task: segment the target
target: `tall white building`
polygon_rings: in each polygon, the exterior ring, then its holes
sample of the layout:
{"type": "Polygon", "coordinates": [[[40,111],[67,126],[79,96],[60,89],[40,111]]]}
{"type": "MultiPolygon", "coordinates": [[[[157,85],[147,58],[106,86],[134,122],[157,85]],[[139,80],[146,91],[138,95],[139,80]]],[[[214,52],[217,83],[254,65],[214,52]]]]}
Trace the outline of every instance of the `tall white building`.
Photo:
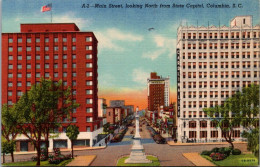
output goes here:
{"type": "MultiPolygon", "coordinates": [[[[178,141],[186,141],[186,139],[196,139],[196,141],[222,141],[223,137],[220,129],[215,127],[214,123],[203,112],[203,108],[214,107],[212,106],[223,104],[224,101],[238,90],[252,83],[259,84],[259,38],[260,34],[259,30],[260,26],[253,26],[252,20],[252,16],[238,16],[230,21],[230,27],[223,26],[219,27],[214,26],[208,27],[196,27],[192,26],[188,27],[182,26],[178,27],[177,50],[177,83],[178,95],[177,99],[178,133],[178,141]]],[[[233,133],[234,140],[241,140],[241,134],[243,127],[236,127],[233,133]]],[[[222,115],[216,115],[217,118],[222,115]]]]}

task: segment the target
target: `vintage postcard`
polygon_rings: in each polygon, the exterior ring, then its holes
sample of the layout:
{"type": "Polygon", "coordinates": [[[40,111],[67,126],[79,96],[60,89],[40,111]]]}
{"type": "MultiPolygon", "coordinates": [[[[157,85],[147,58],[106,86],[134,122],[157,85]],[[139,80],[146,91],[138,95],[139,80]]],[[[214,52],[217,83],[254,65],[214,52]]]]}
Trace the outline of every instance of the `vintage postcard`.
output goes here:
{"type": "Polygon", "coordinates": [[[150,166],[259,166],[259,121],[260,35],[259,0],[253,0],[138,0],[1,0],[2,21],[1,46],[1,166],[150,166]]]}

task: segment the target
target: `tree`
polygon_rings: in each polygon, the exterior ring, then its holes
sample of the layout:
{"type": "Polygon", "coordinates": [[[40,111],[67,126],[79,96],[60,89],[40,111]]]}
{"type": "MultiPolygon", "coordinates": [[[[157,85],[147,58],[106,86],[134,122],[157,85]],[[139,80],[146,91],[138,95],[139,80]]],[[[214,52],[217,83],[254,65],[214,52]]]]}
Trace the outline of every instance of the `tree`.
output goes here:
{"type": "Polygon", "coordinates": [[[72,159],[74,157],[73,150],[73,144],[74,140],[76,140],[78,136],[79,132],[79,128],[75,125],[69,125],[66,130],[66,134],[69,139],[71,140],[72,150],[72,159]]]}
{"type": "Polygon", "coordinates": [[[59,127],[63,117],[70,117],[72,108],[79,106],[76,104],[72,103],[71,96],[71,92],[70,88],[63,90],[61,85],[61,81],[55,83],[51,80],[41,79],[40,84],[33,85],[32,88],[21,97],[17,104],[17,108],[19,112],[23,115],[21,116],[22,120],[19,128],[22,134],[26,136],[34,145],[37,151],[37,164],[35,165],[40,165],[41,145],[41,141],[43,137],[46,143],[48,140],[49,136],[55,127],[59,127]]]}
{"type": "MultiPolygon", "coordinates": [[[[11,107],[6,104],[5,103],[2,107],[2,118],[1,125],[2,135],[6,141],[6,142],[10,144],[8,145],[13,144],[13,146],[15,149],[15,140],[17,136],[19,133],[19,131],[17,127],[19,123],[20,117],[20,113],[16,111],[16,106],[15,104],[11,107]]],[[[12,162],[14,162],[14,153],[13,155],[14,149],[13,149],[9,149],[11,154],[12,162]]]]}
{"type": "Polygon", "coordinates": [[[257,157],[259,157],[259,129],[257,128],[254,129],[248,132],[246,131],[245,130],[242,134],[243,137],[247,138],[248,142],[247,147],[248,150],[252,151],[253,154],[257,157]]]}
{"type": "Polygon", "coordinates": [[[259,120],[259,118],[257,117],[259,109],[259,85],[252,84],[251,86],[243,88],[242,92],[238,91],[231,97],[226,100],[223,105],[218,105],[214,107],[208,108],[204,108],[203,111],[207,113],[216,124],[221,130],[224,137],[227,142],[230,143],[231,147],[234,148],[233,141],[232,137],[234,129],[235,128],[241,125],[245,127],[246,128],[250,128],[254,127],[259,120]],[[219,117],[219,114],[221,114],[221,117],[219,117]]]}
{"type": "MultiPolygon", "coordinates": [[[[15,148],[15,141],[11,140],[12,141],[8,141],[4,139],[4,140],[1,141],[1,147],[3,155],[3,163],[5,163],[5,154],[12,153],[14,152],[15,148]]],[[[13,158],[12,161],[13,163],[13,158]]]]}

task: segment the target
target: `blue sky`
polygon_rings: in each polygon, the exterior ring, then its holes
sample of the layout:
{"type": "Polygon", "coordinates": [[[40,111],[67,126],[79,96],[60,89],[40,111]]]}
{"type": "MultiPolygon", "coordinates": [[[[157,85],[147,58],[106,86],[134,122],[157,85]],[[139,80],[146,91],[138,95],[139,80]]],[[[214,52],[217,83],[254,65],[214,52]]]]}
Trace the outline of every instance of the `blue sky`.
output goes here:
{"type": "Polygon", "coordinates": [[[98,66],[99,64],[99,91],[110,90],[142,90],[146,89],[146,79],[151,71],[156,71],[159,75],[166,76],[170,75],[171,88],[171,92],[175,92],[176,84],[176,63],[175,59],[176,39],[176,31],[182,20],[183,24],[193,25],[197,25],[197,19],[199,26],[208,26],[208,20],[210,25],[217,25],[219,24],[229,26],[229,22],[234,16],[241,15],[253,15],[254,24],[259,23],[259,17],[257,21],[259,14],[259,0],[212,1],[202,0],[203,1],[171,0],[101,0],[2,0],[2,32],[20,32],[19,23],[39,23],[50,22],[51,12],[42,13],[40,10],[42,6],[52,2],[53,9],[52,13],[53,17],[53,22],[75,22],[82,31],[93,31],[97,36],[99,43],[98,66]],[[186,8],[182,9],[164,9],[160,8],[152,9],[139,8],[135,9],[115,9],[81,8],[83,3],[93,5],[97,3],[102,4],[128,4],[170,4],[199,4],[204,3],[205,9],[190,9],[186,8]],[[230,6],[234,3],[241,3],[243,8],[218,9],[205,7],[207,3],[214,4],[229,4],[230,6]],[[151,31],[147,29],[152,27],[155,29],[151,31]]]}

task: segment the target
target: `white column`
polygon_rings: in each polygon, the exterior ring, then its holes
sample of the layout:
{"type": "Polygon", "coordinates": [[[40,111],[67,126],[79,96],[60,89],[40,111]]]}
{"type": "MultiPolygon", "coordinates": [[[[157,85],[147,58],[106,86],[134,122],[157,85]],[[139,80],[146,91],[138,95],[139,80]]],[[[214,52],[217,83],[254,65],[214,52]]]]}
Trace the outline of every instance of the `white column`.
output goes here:
{"type": "Polygon", "coordinates": [[[210,124],[210,120],[207,120],[207,141],[209,142],[211,139],[211,131],[210,124]]]}
{"type": "Polygon", "coordinates": [[[72,143],[70,139],[67,139],[68,147],[68,149],[71,149],[72,147],[72,143]]]}
{"type": "Polygon", "coordinates": [[[53,149],[53,139],[49,139],[49,151],[52,151],[53,149]]]}

